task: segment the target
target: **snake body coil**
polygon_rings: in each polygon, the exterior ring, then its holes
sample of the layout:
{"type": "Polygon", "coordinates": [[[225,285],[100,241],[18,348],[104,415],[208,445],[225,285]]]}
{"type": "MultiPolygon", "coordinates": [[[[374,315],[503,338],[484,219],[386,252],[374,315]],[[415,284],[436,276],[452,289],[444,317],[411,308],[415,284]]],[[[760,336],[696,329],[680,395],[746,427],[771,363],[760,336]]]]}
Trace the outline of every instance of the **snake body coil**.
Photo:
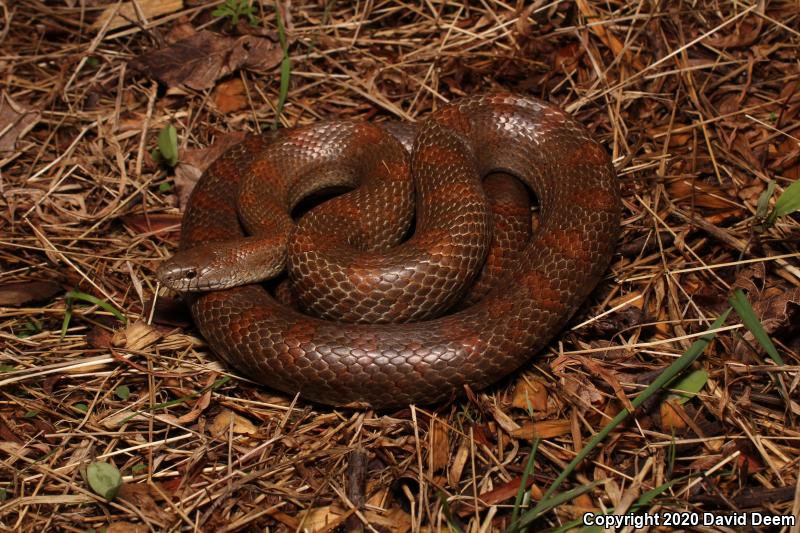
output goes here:
{"type": "Polygon", "coordinates": [[[387,407],[440,401],[452,397],[467,385],[478,390],[519,368],[561,328],[595,286],[610,262],[619,231],[621,204],[615,175],[607,154],[576,121],[556,107],[534,99],[507,94],[469,97],[444,106],[420,124],[413,136],[413,148],[408,156],[400,141],[409,146],[412,133],[398,133],[399,140],[376,126],[351,123],[326,123],[248,139],[216,160],[194,189],[183,221],[181,251],[158,271],[163,282],[179,290],[198,290],[236,284],[246,285],[188,295],[194,320],[214,351],[244,375],[276,389],[327,404],[387,407]],[[519,253],[518,262],[475,304],[445,317],[440,314],[456,305],[484,263],[491,237],[491,216],[481,185],[481,177],[497,171],[513,174],[534,191],[541,205],[541,227],[519,253]],[[278,302],[263,286],[251,283],[286,267],[299,306],[318,316],[310,316],[278,302]],[[296,225],[290,211],[310,193],[335,184],[356,188],[310,211],[296,225]],[[413,218],[414,234],[402,243],[413,218]],[[375,217],[387,212],[388,222],[375,217]],[[270,270],[253,276],[251,270],[270,270]]]}

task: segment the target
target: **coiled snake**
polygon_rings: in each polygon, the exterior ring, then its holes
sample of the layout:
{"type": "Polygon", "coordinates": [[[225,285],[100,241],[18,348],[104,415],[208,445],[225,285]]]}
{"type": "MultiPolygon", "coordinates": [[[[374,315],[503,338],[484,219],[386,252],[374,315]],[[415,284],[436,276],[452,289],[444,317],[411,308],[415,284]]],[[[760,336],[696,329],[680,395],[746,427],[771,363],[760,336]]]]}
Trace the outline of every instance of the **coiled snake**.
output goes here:
{"type": "Polygon", "coordinates": [[[532,98],[506,94],[466,97],[438,109],[415,129],[346,122],[328,122],[250,138],[221,156],[204,174],[192,194],[183,220],[181,251],[162,265],[157,274],[166,285],[187,293],[194,320],[213,350],[245,375],[276,389],[323,403],[384,408],[449,399],[465,387],[483,388],[520,367],[561,328],[595,286],[609,264],[619,232],[621,205],[615,174],[607,154],[574,119],[556,107],[532,98]],[[516,176],[536,194],[541,206],[540,225],[534,237],[522,245],[515,266],[503,266],[492,288],[471,306],[458,303],[484,264],[491,241],[492,218],[480,178],[498,171],[516,176]],[[354,189],[309,211],[295,224],[291,210],[309,194],[335,185],[354,189]],[[286,269],[298,307],[316,317],[281,303],[258,282],[286,269]]]}

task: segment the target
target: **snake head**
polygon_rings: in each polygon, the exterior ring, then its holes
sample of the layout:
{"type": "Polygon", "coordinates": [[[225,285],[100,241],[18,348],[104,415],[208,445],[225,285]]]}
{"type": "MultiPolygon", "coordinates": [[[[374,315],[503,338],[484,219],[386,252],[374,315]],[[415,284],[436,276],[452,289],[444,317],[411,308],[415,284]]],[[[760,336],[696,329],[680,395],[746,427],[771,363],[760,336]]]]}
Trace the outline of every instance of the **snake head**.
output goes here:
{"type": "Polygon", "coordinates": [[[285,241],[282,249],[275,247],[275,243],[253,238],[243,238],[230,241],[204,244],[180,251],[160,265],[156,274],[163,285],[180,292],[195,292],[225,289],[263,281],[276,275],[283,270],[285,262],[285,241]]]}
{"type": "Polygon", "coordinates": [[[193,292],[226,288],[225,280],[229,277],[230,272],[226,272],[226,264],[230,264],[220,253],[220,249],[207,244],[181,251],[159,265],[156,275],[162,284],[176,291],[183,292],[193,292]]]}

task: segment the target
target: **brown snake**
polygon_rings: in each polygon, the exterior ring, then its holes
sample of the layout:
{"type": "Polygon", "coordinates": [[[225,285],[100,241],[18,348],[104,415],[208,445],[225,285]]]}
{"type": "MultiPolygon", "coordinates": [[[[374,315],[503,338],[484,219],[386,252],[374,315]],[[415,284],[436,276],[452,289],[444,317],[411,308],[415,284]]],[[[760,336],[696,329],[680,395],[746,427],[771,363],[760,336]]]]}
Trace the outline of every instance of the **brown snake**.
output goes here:
{"type": "Polygon", "coordinates": [[[464,98],[438,109],[417,127],[410,156],[403,147],[404,133],[396,137],[371,124],[330,122],[251,137],[219,158],[202,177],[192,194],[183,220],[181,251],[158,270],[164,284],[188,294],[193,318],[213,350],[246,376],[274,388],[321,403],[384,408],[449,399],[467,386],[479,390],[517,369],[550,340],[593,289],[608,266],[619,234],[621,204],[616,178],[609,157],[582,126],[557,107],[529,97],[497,94],[464,98]],[[515,176],[535,192],[541,206],[541,226],[518,255],[518,260],[477,303],[450,314],[440,315],[456,306],[484,263],[491,238],[491,216],[480,178],[498,170],[515,176]],[[287,269],[298,306],[318,316],[311,316],[279,302],[258,282],[287,269]],[[307,212],[296,224],[290,216],[293,208],[310,193],[336,185],[356,188],[307,212]],[[414,219],[413,235],[401,243],[414,219]]]}

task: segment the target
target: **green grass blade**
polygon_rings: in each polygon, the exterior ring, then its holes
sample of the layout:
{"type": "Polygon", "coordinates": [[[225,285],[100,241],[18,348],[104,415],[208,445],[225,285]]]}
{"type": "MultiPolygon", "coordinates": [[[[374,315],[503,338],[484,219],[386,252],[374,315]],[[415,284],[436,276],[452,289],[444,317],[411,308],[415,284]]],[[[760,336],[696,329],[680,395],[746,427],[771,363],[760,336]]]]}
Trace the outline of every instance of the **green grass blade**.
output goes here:
{"type": "Polygon", "coordinates": [[[729,300],[729,302],[739,315],[743,323],[774,362],[781,366],[785,365],[784,361],[778,353],[776,348],[772,341],[760,322],[755,312],[741,289],[737,289],[729,300]]]}
{"type": "MultiPolygon", "coordinates": [[[[633,503],[628,510],[627,513],[631,514],[645,508],[658,496],[669,489],[678,482],[687,479],[692,476],[685,476],[671,480],[640,495],[636,502],[633,503]]],[[[598,533],[603,531],[603,527],[595,525],[582,527],[579,533],[598,533]]],[[[573,527],[582,524],[584,519],[580,518],[571,523],[578,522],[573,527]]],[[[606,510],[605,514],[614,514],[614,508],[606,510]]]]}
{"type": "Polygon", "coordinates": [[[126,317],[109,303],[99,299],[93,295],[77,291],[70,291],[64,296],[71,305],[73,300],[80,300],[100,307],[110,313],[123,323],[127,322],[126,317]]]}
{"type": "MultiPolygon", "coordinates": [[[[594,481],[552,496],[546,499],[544,497],[537,505],[537,507],[541,506],[538,514],[540,515],[587,492],[591,491],[601,483],[600,481],[594,481]]],[[[524,516],[520,521],[521,527],[526,527],[530,524],[522,524],[525,518],[524,516]]]]}
{"type": "MultiPolygon", "coordinates": [[[[583,524],[583,518],[581,517],[575,519],[560,526],[556,528],[549,530],[544,530],[550,533],[564,533],[575,529],[583,524]]],[[[580,531],[587,531],[584,529],[580,531]]],[[[588,527],[593,527],[592,525],[588,527]]]]}
{"type": "Polygon", "coordinates": [[[646,507],[657,497],[669,489],[677,483],[688,479],[693,476],[681,476],[683,477],[673,479],[661,485],[643,493],[631,507],[629,512],[634,512],[646,507]]]}
{"type": "Polygon", "coordinates": [[[512,514],[511,524],[517,521],[521,507],[523,503],[523,499],[527,491],[527,482],[530,475],[532,475],[534,470],[536,453],[540,442],[540,438],[537,438],[533,441],[527,464],[523,472],[519,489],[516,496],[512,514]]]}
{"type": "Polygon", "coordinates": [[[768,217],[769,201],[774,193],[776,185],[775,180],[769,180],[767,187],[761,194],[757,202],[756,217],[760,220],[766,220],[768,217]]]}
{"type": "Polygon", "coordinates": [[[71,322],[72,314],[72,308],[71,301],[67,299],[67,303],[60,333],[60,338],[62,341],[65,337],[68,330],[69,324],[71,322]]]}
{"type": "MultiPolygon", "coordinates": [[[[545,512],[552,507],[551,500],[560,497],[552,495],[555,491],[575,469],[593,450],[602,441],[632,413],[624,408],[600,431],[596,434],[557,477],[534,508],[524,514],[516,524],[511,524],[508,530],[517,530],[530,524],[545,512]]],[[[673,380],[699,357],[716,335],[715,330],[722,326],[731,311],[729,307],[711,326],[710,331],[695,341],[685,353],[677,359],[665,370],[640,394],[630,402],[635,410],[651,397],[657,393],[673,380]]]]}
{"type": "Polygon", "coordinates": [[[444,492],[437,490],[437,495],[446,521],[451,529],[457,533],[463,533],[463,531],[453,517],[447,499],[446,495],[444,492]]]}
{"type": "Polygon", "coordinates": [[[278,100],[275,120],[273,125],[273,129],[277,129],[284,106],[287,99],[291,74],[291,61],[288,52],[288,45],[283,22],[281,12],[276,1],[276,21],[278,28],[279,39],[283,53],[283,58],[281,62],[279,96],[278,100]]]}
{"type": "Polygon", "coordinates": [[[109,303],[99,299],[92,295],[78,291],[71,291],[65,294],[66,308],[60,334],[61,340],[65,337],[73,314],[72,310],[73,300],[80,300],[100,307],[110,313],[123,323],[127,322],[126,317],[109,303]]]}

